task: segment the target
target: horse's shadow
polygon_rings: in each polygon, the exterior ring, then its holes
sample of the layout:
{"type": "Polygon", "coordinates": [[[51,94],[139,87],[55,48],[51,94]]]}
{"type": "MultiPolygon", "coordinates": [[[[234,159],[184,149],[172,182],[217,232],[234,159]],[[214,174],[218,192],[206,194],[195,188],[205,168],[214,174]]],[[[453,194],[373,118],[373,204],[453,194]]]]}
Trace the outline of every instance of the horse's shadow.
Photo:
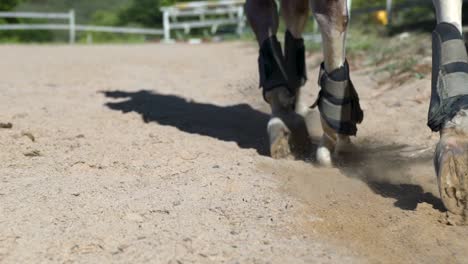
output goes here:
{"type": "Polygon", "coordinates": [[[122,111],[123,113],[134,112],[139,113],[145,123],[156,122],[161,125],[172,126],[187,133],[203,135],[215,138],[224,141],[236,142],[239,147],[248,149],[252,148],[262,155],[268,155],[268,143],[266,135],[266,125],[269,119],[269,115],[253,108],[246,104],[239,104],[231,106],[220,106],[190,101],[178,96],[172,95],[164,95],[145,90],[141,90],[136,92],[116,91],[106,91],[102,92],[106,97],[123,100],[116,102],[107,102],[106,106],[114,110],[122,111]]]}
{"type": "Polygon", "coordinates": [[[417,166],[427,166],[432,167],[432,151],[429,149],[418,155],[406,156],[402,155],[410,147],[406,145],[388,144],[377,143],[380,146],[362,146],[356,151],[351,154],[341,156],[340,163],[338,167],[341,172],[349,177],[358,179],[366,183],[374,193],[378,194],[383,197],[395,199],[394,206],[404,210],[415,210],[420,203],[428,203],[435,209],[441,212],[445,212],[446,210],[440,198],[425,190],[429,187],[427,184],[435,184],[435,177],[430,170],[431,175],[414,175],[411,168],[417,166]],[[422,176],[426,179],[427,183],[414,183],[413,176],[422,176]],[[434,181],[429,178],[434,176],[434,181]]]}
{"type": "MultiPolygon", "coordinates": [[[[145,123],[156,122],[161,125],[172,126],[188,133],[208,136],[224,141],[236,142],[240,148],[253,148],[261,155],[268,155],[268,141],[266,133],[266,125],[270,116],[245,104],[239,104],[231,106],[220,106],[190,101],[178,96],[160,94],[145,90],[135,92],[117,91],[106,91],[102,92],[106,97],[119,100],[119,101],[105,103],[108,108],[126,113],[133,112],[139,113],[145,123]]],[[[343,155],[339,162],[338,167],[342,173],[349,177],[356,178],[364,182],[377,194],[396,199],[394,205],[403,210],[415,210],[418,204],[424,202],[431,204],[434,208],[440,211],[445,211],[442,201],[429,192],[425,192],[421,186],[411,182],[408,173],[410,167],[416,164],[430,164],[431,156],[426,155],[409,158],[401,157],[400,152],[407,146],[398,146],[380,143],[381,147],[361,147],[355,152],[350,155],[343,155]],[[392,179],[393,176],[397,176],[399,180],[392,179]]]]}

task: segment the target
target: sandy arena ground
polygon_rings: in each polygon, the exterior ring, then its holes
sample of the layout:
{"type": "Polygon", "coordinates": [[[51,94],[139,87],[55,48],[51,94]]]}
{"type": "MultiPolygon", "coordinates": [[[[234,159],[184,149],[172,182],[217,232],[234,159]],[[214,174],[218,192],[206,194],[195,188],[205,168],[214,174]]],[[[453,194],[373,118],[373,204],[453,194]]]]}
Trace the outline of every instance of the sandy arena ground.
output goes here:
{"type": "MultiPolygon", "coordinates": [[[[468,263],[468,228],[445,225],[444,209],[439,198],[431,160],[437,137],[425,126],[430,89],[430,77],[401,85],[377,85],[368,71],[362,70],[353,72],[354,83],[360,93],[366,116],[355,141],[360,150],[342,159],[336,169],[317,168],[311,161],[277,161],[268,157],[266,132],[267,108],[257,87],[256,48],[248,42],[198,45],[72,46],[0,46],[0,123],[12,123],[13,127],[0,129],[0,263],[345,263],[468,263]]],[[[306,100],[311,104],[317,91],[318,56],[311,56],[306,100]]]]}

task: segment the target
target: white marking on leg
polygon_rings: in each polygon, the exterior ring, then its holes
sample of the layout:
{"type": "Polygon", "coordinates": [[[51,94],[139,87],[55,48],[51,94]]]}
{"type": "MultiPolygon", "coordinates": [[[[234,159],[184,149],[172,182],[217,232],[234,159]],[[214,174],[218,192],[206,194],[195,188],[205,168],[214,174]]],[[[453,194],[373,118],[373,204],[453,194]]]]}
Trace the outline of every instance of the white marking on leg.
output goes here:
{"type": "Polygon", "coordinates": [[[332,166],[332,160],[330,151],[325,147],[323,146],[319,146],[317,150],[316,155],[317,161],[321,166],[330,167],[332,166]]]}
{"type": "Polygon", "coordinates": [[[317,162],[322,166],[330,167],[333,165],[332,162],[332,153],[334,152],[334,148],[336,144],[336,140],[335,140],[325,133],[324,133],[321,139],[320,144],[317,150],[316,154],[317,162]]]}
{"type": "Polygon", "coordinates": [[[441,23],[443,22],[450,23],[454,25],[458,28],[461,33],[462,31],[462,8],[463,0],[433,0],[433,3],[436,10],[437,23],[441,23]]]}
{"type": "Polygon", "coordinates": [[[267,132],[269,136],[270,144],[271,144],[280,137],[284,137],[286,134],[290,133],[289,130],[285,124],[280,118],[276,117],[272,117],[269,121],[267,127],[267,132]]]}
{"type": "Polygon", "coordinates": [[[310,103],[308,104],[304,99],[302,95],[303,93],[301,89],[297,90],[296,99],[295,112],[302,116],[304,116],[309,112],[310,108],[309,109],[310,103]]]}
{"type": "Polygon", "coordinates": [[[313,10],[315,14],[315,17],[320,27],[322,39],[322,46],[324,57],[325,71],[330,72],[343,66],[346,56],[345,51],[346,37],[349,17],[346,0],[340,1],[312,1],[313,10]]]}
{"type": "Polygon", "coordinates": [[[274,117],[270,119],[267,126],[268,133],[269,133],[274,129],[275,129],[279,126],[286,127],[284,123],[281,119],[277,117],[274,117]]]}
{"type": "Polygon", "coordinates": [[[290,132],[281,119],[274,116],[268,123],[268,127],[267,128],[269,136],[270,146],[270,152],[272,157],[277,159],[280,158],[291,158],[291,152],[289,144],[289,136],[290,132]]]}

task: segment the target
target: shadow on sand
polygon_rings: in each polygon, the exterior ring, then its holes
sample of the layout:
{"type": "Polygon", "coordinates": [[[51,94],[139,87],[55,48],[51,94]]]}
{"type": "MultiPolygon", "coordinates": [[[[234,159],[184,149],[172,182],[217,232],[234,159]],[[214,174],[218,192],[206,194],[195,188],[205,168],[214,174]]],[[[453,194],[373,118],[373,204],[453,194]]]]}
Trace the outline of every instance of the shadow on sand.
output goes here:
{"type": "MultiPolygon", "coordinates": [[[[126,113],[131,112],[139,113],[145,123],[156,122],[161,125],[172,126],[184,132],[208,136],[221,140],[235,142],[242,148],[254,148],[261,155],[268,155],[268,141],[265,128],[270,116],[245,104],[241,104],[230,106],[220,106],[190,101],[178,96],[160,94],[144,90],[135,92],[115,91],[106,91],[102,92],[106,97],[122,101],[105,103],[108,108],[126,113]]],[[[381,144],[377,148],[375,144],[371,146],[359,146],[358,150],[348,155],[342,155],[337,165],[341,172],[349,177],[356,178],[366,183],[375,193],[385,197],[390,197],[396,199],[395,206],[404,210],[415,210],[418,204],[424,202],[431,204],[434,208],[440,211],[446,211],[440,199],[426,191],[420,186],[411,182],[411,175],[407,174],[411,167],[420,164],[431,164],[432,153],[410,157],[404,157],[400,154],[409,146],[381,144]]]]}
{"type": "MultiPolygon", "coordinates": [[[[432,167],[432,161],[433,153],[430,148],[417,155],[403,155],[403,153],[408,154],[408,150],[409,146],[393,144],[391,145],[379,144],[380,147],[372,146],[360,146],[358,150],[350,154],[342,156],[338,167],[342,173],[352,178],[356,178],[364,182],[370,187],[373,192],[382,196],[395,199],[394,205],[403,210],[415,210],[420,203],[426,203],[431,204],[433,208],[441,212],[445,212],[446,210],[440,198],[436,197],[431,193],[424,190],[423,186],[413,182],[414,173],[411,168],[423,166],[427,166],[432,167]]],[[[417,153],[417,150],[412,153],[417,153]]]]}
{"type": "Polygon", "coordinates": [[[116,99],[123,99],[122,101],[106,103],[106,106],[114,110],[122,111],[123,113],[134,112],[139,113],[145,123],[156,122],[161,125],[177,127],[180,130],[189,133],[203,135],[226,141],[236,142],[240,148],[255,148],[260,155],[268,155],[268,141],[266,133],[266,125],[269,119],[269,115],[257,110],[246,104],[241,104],[230,106],[219,106],[189,101],[181,97],[173,95],[165,95],[143,90],[135,92],[115,91],[106,91],[102,92],[106,97],[116,99]]]}

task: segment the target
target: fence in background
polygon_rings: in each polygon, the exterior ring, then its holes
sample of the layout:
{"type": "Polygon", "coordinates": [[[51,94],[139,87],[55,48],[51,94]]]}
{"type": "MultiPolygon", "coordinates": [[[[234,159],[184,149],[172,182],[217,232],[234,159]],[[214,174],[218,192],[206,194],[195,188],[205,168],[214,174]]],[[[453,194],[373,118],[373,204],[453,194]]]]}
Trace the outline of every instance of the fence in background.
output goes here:
{"type": "Polygon", "coordinates": [[[54,24],[46,23],[24,24],[0,24],[0,30],[64,30],[69,31],[69,41],[71,45],[76,42],[76,32],[80,31],[93,32],[123,33],[128,34],[158,35],[163,35],[164,31],[160,29],[131,28],[125,27],[112,27],[104,26],[82,25],[77,25],[75,22],[75,12],[71,10],[67,13],[46,13],[24,12],[0,12],[0,18],[21,18],[38,19],[57,20],[68,21],[68,23],[54,24]]]}
{"type": "Polygon", "coordinates": [[[220,0],[216,1],[202,1],[182,3],[176,4],[172,6],[160,8],[163,13],[163,19],[164,35],[165,41],[171,41],[171,30],[178,29],[183,29],[187,35],[190,31],[192,28],[211,28],[211,33],[213,34],[217,32],[219,26],[228,25],[237,25],[237,33],[241,34],[245,26],[244,6],[245,0],[220,0]],[[179,18],[183,18],[183,21],[179,21],[179,18]]]}
{"type": "MultiPolygon", "coordinates": [[[[245,0],[221,0],[217,1],[210,1],[190,2],[177,4],[173,6],[162,8],[164,29],[133,28],[86,25],[77,25],[75,22],[75,13],[72,9],[67,13],[46,13],[24,12],[0,12],[0,18],[23,18],[36,19],[59,20],[66,21],[66,23],[3,24],[0,24],[0,30],[63,30],[69,32],[69,43],[75,43],[76,37],[76,32],[80,31],[91,32],[102,32],[132,34],[155,35],[164,35],[166,42],[171,39],[170,34],[171,30],[178,29],[183,29],[188,34],[192,28],[211,28],[211,33],[216,33],[219,26],[226,25],[237,25],[237,33],[242,33],[245,27],[245,17],[243,7],[245,0]],[[184,18],[184,21],[178,21],[178,18],[184,18]]],[[[418,6],[422,4],[432,4],[432,0],[411,0],[401,4],[394,4],[392,0],[382,0],[383,5],[368,8],[352,10],[353,16],[357,16],[381,10],[386,10],[389,24],[391,23],[393,11],[418,6]]],[[[318,26],[313,18],[314,28],[312,34],[307,34],[303,37],[320,42],[320,35],[318,32],[318,26]]],[[[468,33],[468,25],[462,30],[468,33]]],[[[348,0],[348,5],[351,6],[352,0],[348,0]]]]}
{"type": "MultiPolygon", "coordinates": [[[[415,7],[423,5],[428,5],[433,6],[433,0],[409,0],[399,4],[395,4],[393,0],[382,0],[382,5],[372,7],[356,9],[353,9],[353,14],[357,15],[366,14],[382,10],[386,11],[389,26],[392,23],[393,11],[397,10],[401,10],[415,7]]],[[[464,31],[468,31],[468,27],[463,27],[464,31]]],[[[463,2],[468,2],[468,0],[463,0],[463,2]]],[[[348,0],[349,2],[353,0],[348,0]]]]}

